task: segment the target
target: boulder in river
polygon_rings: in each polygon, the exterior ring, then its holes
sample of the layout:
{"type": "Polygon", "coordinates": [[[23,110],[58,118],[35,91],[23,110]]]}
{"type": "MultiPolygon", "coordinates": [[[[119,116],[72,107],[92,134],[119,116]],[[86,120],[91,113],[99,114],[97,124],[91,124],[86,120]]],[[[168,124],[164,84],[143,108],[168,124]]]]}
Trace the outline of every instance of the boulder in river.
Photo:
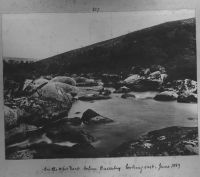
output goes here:
{"type": "Polygon", "coordinates": [[[197,103],[198,97],[197,99],[197,94],[191,93],[183,93],[185,94],[180,94],[177,99],[177,102],[184,103],[197,103]]]}
{"type": "Polygon", "coordinates": [[[43,87],[39,89],[35,92],[33,96],[35,97],[39,97],[41,99],[46,99],[59,101],[66,102],[70,104],[72,99],[72,96],[76,95],[78,93],[78,89],[75,87],[64,83],[58,82],[50,82],[43,87]]]}
{"type": "Polygon", "coordinates": [[[23,90],[29,93],[32,93],[33,92],[40,87],[48,83],[49,81],[49,80],[42,78],[38,78],[40,79],[32,80],[27,79],[24,84],[23,90]]]}
{"type": "Polygon", "coordinates": [[[154,97],[155,100],[162,101],[172,101],[177,99],[178,95],[176,92],[172,91],[165,91],[163,92],[162,92],[158,94],[154,97]]]}
{"type": "Polygon", "coordinates": [[[76,82],[73,78],[65,76],[56,76],[58,77],[53,77],[55,78],[51,79],[51,82],[59,82],[74,86],[76,86],[76,82]]]}
{"type": "Polygon", "coordinates": [[[136,80],[140,79],[140,75],[136,74],[132,75],[125,79],[124,82],[128,84],[134,83],[136,80]]]}
{"type": "Polygon", "coordinates": [[[135,98],[135,95],[128,93],[124,93],[126,94],[122,94],[121,98],[125,98],[123,99],[130,98],[135,98]]]}
{"type": "Polygon", "coordinates": [[[152,131],[138,138],[138,139],[127,142],[124,143],[115,149],[110,153],[110,157],[142,156],[162,156],[193,155],[197,155],[198,153],[198,128],[196,127],[179,127],[173,126],[175,127],[170,127],[158,130],[152,131]]]}
{"type": "Polygon", "coordinates": [[[86,110],[83,114],[81,120],[82,118],[83,123],[88,124],[97,124],[106,123],[113,122],[113,120],[109,118],[101,116],[101,115],[90,109],[86,110]]]}
{"type": "Polygon", "coordinates": [[[131,91],[130,88],[129,88],[125,86],[121,87],[118,89],[113,92],[115,93],[126,93],[131,91]]]}

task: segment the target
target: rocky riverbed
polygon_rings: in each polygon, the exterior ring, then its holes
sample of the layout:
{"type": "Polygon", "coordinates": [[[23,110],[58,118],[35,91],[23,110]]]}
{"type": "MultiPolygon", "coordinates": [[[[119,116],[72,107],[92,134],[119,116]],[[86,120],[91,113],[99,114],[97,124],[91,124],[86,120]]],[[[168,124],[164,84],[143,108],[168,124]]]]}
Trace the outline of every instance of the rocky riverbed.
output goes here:
{"type": "MultiPolygon", "coordinates": [[[[131,71],[127,74],[88,73],[86,74],[68,74],[60,76],[42,76],[36,79],[28,79],[23,83],[23,87],[18,83],[12,80],[6,80],[4,91],[4,103],[6,158],[9,159],[56,158],[81,157],[98,157],[121,156],[145,156],[150,155],[154,156],[161,155],[191,155],[198,154],[198,135],[197,122],[190,125],[185,123],[183,128],[180,120],[177,122],[178,126],[166,124],[164,129],[157,125],[151,126],[154,131],[150,130],[142,137],[138,135],[145,132],[139,132],[137,137],[133,136],[129,133],[126,140],[124,136],[118,135],[121,139],[121,145],[103,153],[96,144],[100,141],[99,136],[91,131],[94,127],[113,126],[120,122],[111,112],[115,112],[119,111],[120,107],[130,110],[132,105],[141,105],[135,111],[129,113],[132,119],[145,120],[135,112],[147,109],[152,110],[152,115],[157,113],[153,103],[139,100],[136,93],[143,95],[148,91],[154,92],[153,96],[145,97],[145,100],[150,100],[159,105],[166,106],[160,103],[166,102],[170,104],[176,102],[183,105],[188,104],[196,105],[197,101],[197,82],[190,79],[174,80],[170,80],[164,67],[158,65],[147,68],[137,67],[132,67],[131,71]],[[110,104],[114,105],[121,104],[119,108],[116,106],[104,113],[96,110],[93,106],[85,108],[84,110],[75,110],[74,114],[69,113],[78,102],[93,104],[97,102],[103,105],[110,104]],[[109,101],[114,99],[116,102],[109,101]]],[[[191,112],[188,112],[188,117],[182,117],[184,119],[189,118],[196,120],[197,110],[189,116],[191,112]]],[[[187,114],[187,110],[178,109],[183,112],[183,116],[187,114]]],[[[148,119],[147,124],[151,124],[152,119],[148,119]]],[[[176,120],[176,111],[172,117],[176,120]]],[[[125,119],[122,113],[121,119],[125,119]]],[[[149,117],[146,113],[143,117],[149,117]]],[[[164,119],[169,119],[165,115],[164,119]]],[[[162,118],[162,114],[160,114],[160,119],[162,118]]],[[[132,126],[131,130],[136,128],[132,126]]]]}

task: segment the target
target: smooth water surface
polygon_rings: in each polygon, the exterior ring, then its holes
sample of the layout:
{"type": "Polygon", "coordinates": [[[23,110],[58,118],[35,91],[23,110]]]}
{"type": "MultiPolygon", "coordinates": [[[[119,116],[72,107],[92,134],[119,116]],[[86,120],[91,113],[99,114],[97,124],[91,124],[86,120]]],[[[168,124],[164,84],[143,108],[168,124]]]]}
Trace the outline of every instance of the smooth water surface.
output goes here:
{"type": "Polygon", "coordinates": [[[171,126],[183,126],[190,127],[197,126],[197,104],[179,103],[175,101],[170,101],[166,102],[156,101],[152,99],[155,96],[156,92],[142,92],[140,93],[132,92],[137,98],[129,98],[125,99],[121,98],[121,94],[112,94],[112,99],[106,100],[100,100],[92,102],[80,101],[75,102],[72,107],[69,113],[69,117],[81,117],[83,112],[88,109],[92,109],[101,115],[110,118],[114,120],[113,123],[97,125],[84,125],[85,129],[99,140],[92,145],[102,152],[102,154],[106,154],[124,142],[134,139],[141,135],[150,131],[159,129],[171,126]]]}

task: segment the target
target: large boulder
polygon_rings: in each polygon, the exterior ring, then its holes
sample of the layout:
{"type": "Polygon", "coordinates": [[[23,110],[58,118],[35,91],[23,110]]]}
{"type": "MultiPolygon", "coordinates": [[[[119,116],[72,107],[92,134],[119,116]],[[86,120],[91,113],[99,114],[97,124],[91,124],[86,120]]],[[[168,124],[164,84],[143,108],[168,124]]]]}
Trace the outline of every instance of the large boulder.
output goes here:
{"type": "Polygon", "coordinates": [[[158,94],[154,97],[155,100],[162,101],[172,101],[177,99],[178,95],[176,92],[172,91],[165,91],[163,92],[162,92],[158,94]]]}
{"type": "Polygon", "coordinates": [[[71,103],[72,99],[72,96],[74,96],[78,93],[78,89],[75,87],[64,83],[58,82],[50,82],[41,88],[36,91],[33,96],[35,97],[39,97],[41,99],[46,99],[59,101],[64,102],[71,103]]]}
{"type": "Polygon", "coordinates": [[[162,83],[165,82],[168,77],[169,76],[165,73],[161,73],[160,71],[156,71],[150,74],[149,75],[148,79],[152,80],[156,80],[162,82],[162,83]]]}
{"type": "Polygon", "coordinates": [[[172,83],[174,89],[178,91],[180,93],[197,93],[197,82],[193,80],[189,79],[184,79],[186,80],[177,80],[172,83]]]}
{"type": "Polygon", "coordinates": [[[40,87],[41,87],[48,83],[49,81],[48,80],[43,78],[38,78],[40,79],[33,80],[27,79],[24,84],[23,89],[25,91],[31,93],[33,92],[40,87]]]}
{"type": "Polygon", "coordinates": [[[86,110],[83,114],[81,120],[82,118],[83,123],[88,124],[97,124],[106,123],[113,122],[113,120],[109,118],[104,117],[100,115],[94,111],[90,109],[86,110]]]}
{"type": "Polygon", "coordinates": [[[4,112],[5,128],[8,129],[12,128],[16,126],[17,126],[18,122],[18,118],[19,118],[18,114],[18,110],[9,108],[10,107],[4,106],[4,112]]]}
{"type": "Polygon", "coordinates": [[[198,97],[197,99],[197,94],[191,93],[183,93],[185,94],[180,94],[177,99],[177,102],[184,103],[197,103],[198,97]]]}
{"type": "Polygon", "coordinates": [[[65,76],[56,76],[58,77],[53,77],[55,78],[51,79],[51,82],[59,82],[74,86],[76,86],[76,82],[73,78],[65,76]]]}
{"type": "Polygon", "coordinates": [[[96,141],[96,138],[91,135],[80,127],[79,126],[75,126],[68,124],[68,121],[64,122],[59,122],[54,124],[50,124],[53,126],[49,126],[46,128],[45,129],[47,137],[48,137],[54,142],[52,143],[64,142],[68,141],[74,143],[80,143],[78,144],[85,143],[91,143],[96,141]]]}
{"type": "Polygon", "coordinates": [[[125,79],[124,82],[129,84],[133,83],[140,78],[140,75],[136,74],[135,74],[133,75],[132,75],[125,79]]]}
{"type": "Polygon", "coordinates": [[[198,128],[196,127],[168,127],[163,129],[152,131],[138,138],[138,139],[127,142],[124,143],[115,149],[110,153],[110,157],[123,157],[128,156],[126,157],[137,156],[167,156],[188,155],[198,155],[198,128]]]}

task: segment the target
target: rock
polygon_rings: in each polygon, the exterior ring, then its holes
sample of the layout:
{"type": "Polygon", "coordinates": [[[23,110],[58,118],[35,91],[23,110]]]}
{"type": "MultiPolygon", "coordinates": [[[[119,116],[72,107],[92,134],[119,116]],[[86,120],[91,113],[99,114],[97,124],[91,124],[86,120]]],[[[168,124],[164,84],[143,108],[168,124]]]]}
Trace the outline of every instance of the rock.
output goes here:
{"type": "Polygon", "coordinates": [[[164,156],[191,155],[197,155],[198,153],[197,148],[198,150],[198,128],[196,127],[179,127],[173,126],[175,127],[170,127],[158,130],[152,131],[140,137],[136,140],[129,141],[124,143],[115,149],[110,153],[110,157],[124,157],[129,156],[127,157],[136,156],[164,156]]]}
{"type": "Polygon", "coordinates": [[[35,154],[36,154],[36,151],[28,149],[23,149],[25,150],[20,150],[13,152],[11,152],[7,151],[6,154],[6,159],[13,160],[21,160],[19,159],[24,160],[29,159],[33,159],[35,154]]]}
{"type": "Polygon", "coordinates": [[[161,82],[157,81],[155,81],[148,79],[137,79],[139,80],[135,80],[133,83],[127,84],[127,88],[128,86],[131,90],[140,92],[147,91],[158,91],[161,85],[161,82]]]}
{"type": "Polygon", "coordinates": [[[137,80],[140,79],[140,75],[136,74],[132,75],[125,79],[124,82],[129,84],[133,83],[137,80]]]}
{"type": "Polygon", "coordinates": [[[177,99],[177,102],[184,103],[197,103],[198,97],[197,99],[197,94],[191,93],[186,93],[179,95],[177,99]]]}
{"type": "Polygon", "coordinates": [[[82,129],[82,128],[77,126],[73,126],[67,123],[67,122],[64,122],[57,124],[45,128],[45,130],[47,133],[47,137],[51,139],[53,142],[53,143],[69,141],[73,143],[80,143],[78,144],[87,143],[91,143],[96,141],[96,138],[91,135],[87,132],[83,130],[82,129]]]}
{"type": "Polygon", "coordinates": [[[8,131],[6,131],[5,135],[5,139],[6,145],[12,144],[15,143],[22,141],[24,141],[29,136],[34,133],[38,131],[39,130],[41,129],[36,127],[36,126],[24,124],[20,124],[19,126],[12,129],[8,131]]]}
{"type": "Polygon", "coordinates": [[[100,115],[94,111],[90,109],[86,110],[83,114],[81,120],[82,118],[83,123],[88,124],[97,124],[106,123],[113,122],[113,120],[109,118],[104,117],[100,115]]]}
{"type": "Polygon", "coordinates": [[[43,86],[49,82],[48,80],[43,78],[38,78],[40,79],[33,80],[35,81],[27,79],[24,84],[23,90],[30,93],[34,92],[38,88],[42,86],[43,86]]]}
{"type": "Polygon", "coordinates": [[[90,144],[89,143],[77,144],[71,147],[58,145],[56,144],[44,144],[40,143],[33,146],[30,148],[37,152],[34,155],[35,160],[36,159],[45,159],[65,158],[75,158],[94,157],[98,157],[99,155],[98,151],[96,151],[94,147],[90,144]]]}
{"type": "Polygon", "coordinates": [[[57,120],[67,116],[68,114],[68,112],[72,105],[72,100],[66,101],[60,101],[52,99],[42,99],[39,97],[23,97],[21,98],[13,99],[14,103],[19,110],[20,110],[19,121],[22,123],[30,124],[32,125],[41,126],[46,124],[51,121],[57,120]]]}
{"type": "Polygon", "coordinates": [[[41,99],[48,100],[54,100],[68,103],[69,104],[73,103],[72,102],[72,96],[76,95],[78,93],[78,89],[75,87],[64,83],[58,82],[49,82],[49,83],[45,85],[45,86],[38,90],[37,91],[33,96],[41,99]]]}
{"type": "Polygon", "coordinates": [[[51,78],[51,82],[59,82],[67,84],[72,86],[76,86],[76,81],[73,79],[69,77],[63,76],[58,76],[56,77],[52,79],[51,78]]]}
{"type": "Polygon", "coordinates": [[[5,129],[10,129],[18,125],[19,118],[22,113],[21,112],[19,109],[12,109],[6,106],[4,106],[4,115],[5,125],[5,129]]]}
{"type": "Polygon", "coordinates": [[[86,101],[101,100],[109,99],[112,97],[98,94],[87,94],[89,95],[82,96],[81,95],[78,99],[82,101],[86,101]]]}
{"type": "Polygon", "coordinates": [[[146,78],[148,79],[161,82],[161,83],[165,82],[168,77],[168,75],[164,73],[163,74],[159,71],[156,71],[154,72],[148,75],[150,76],[146,78]]]}
{"type": "Polygon", "coordinates": [[[125,99],[129,97],[135,98],[135,95],[126,93],[124,94],[120,97],[125,99]]]}
{"type": "Polygon", "coordinates": [[[115,93],[127,93],[131,91],[128,87],[124,86],[122,87],[121,87],[118,89],[113,92],[115,93]]]}
{"type": "Polygon", "coordinates": [[[176,92],[172,91],[166,91],[162,92],[158,94],[154,97],[155,100],[162,101],[172,101],[177,99],[178,98],[178,94],[176,92]]]}
{"type": "Polygon", "coordinates": [[[174,89],[178,91],[178,92],[182,94],[183,93],[193,93],[197,92],[197,82],[193,80],[189,79],[184,79],[186,80],[177,80],[172,83],[174,89]]]}

